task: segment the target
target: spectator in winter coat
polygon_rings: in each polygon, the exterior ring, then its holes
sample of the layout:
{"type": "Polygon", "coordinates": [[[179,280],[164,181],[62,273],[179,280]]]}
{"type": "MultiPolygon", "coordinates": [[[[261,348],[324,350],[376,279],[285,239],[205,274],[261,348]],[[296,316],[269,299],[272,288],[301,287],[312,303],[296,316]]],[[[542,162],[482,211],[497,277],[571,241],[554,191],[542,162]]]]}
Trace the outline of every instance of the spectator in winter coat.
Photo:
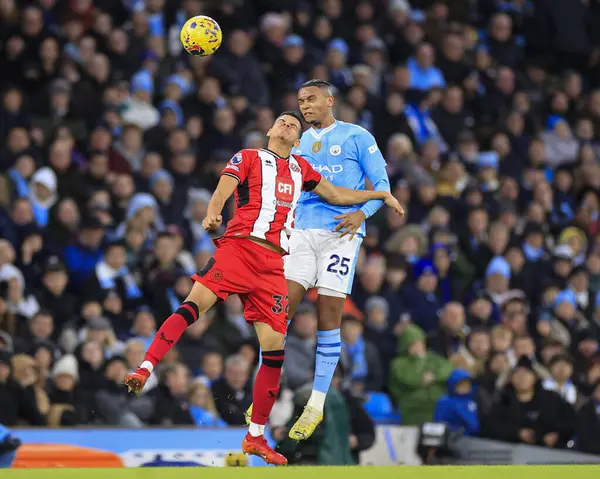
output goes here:
{"type": "Polygon", "coordinates": [[[600,381],[597,381],[593,389],[593,393],[590,399],[584,405],[578,413],[575,433],[577,449],[583,452],[593,454],[600,455],[600,381]]]}
{"type": "Polygon", "coordinates": [[[468,371],[460,369],[455,369],[450,375],[448,379],[448,394],[440,398],[436,403],[433,420],[436,422],[443,422],[450,426],[451,430],[459,430],[469,436],[478,434],[480,429],[480,423],[477,403],[475,399],[476,395],[475,387],[472,382],[472,376],[468,371]]]}
{"type": "Polygon", "coordinates": [[[574,428],[574,409],[556,393],[542,389],[530,358],[521,357],[513,371],[510,382],[484,422],[482,429],[484,435],[497,440],[550,447],[564,447],[571,438],[574,428]]]}
{"type": "Polygon", "coordinates": [[[11,377],[11,362],[12,354],[4,349],[0,349],[0,405],[0,424],[11,426],[17,424],[19,420],[26,420],[30,425],[39,426],[45,425],[45,419],[40,412],[36,403],[35,393],[31,387],[25,388],[20,385],[15,379],[11,377]]]}
{"type": "Polygon", "coordinates": [[[376,346],[364,337],[364,327],[362,323],[351,315],[347,315],[343,317],[341,332],[343,343],[342,348],[349,362],[350,376],[355,387],[354,391],[376,391],[381,389],[383,383],[381,359],[376,346]]]}
{"type": "Polygon", "coordinates": [[[212,390],[217,410],[221,418],[229,425],[241,426],[245,424],[245,419],[244,414],[252,402],[251,384],[250,377],[250,366],[244,357],[239,355],[235,356],[230,356],[225,363],[225,369],[223,377],[215,381],[212,385],[212,390]]]}
{"type": "Polygon", "coordinates": [[[452,366],[446,359],[426,349],[425,342],[425,336],[422,330],[416,326],[409,326],[398,339],[398,355],[391,364],[388,388],[394,401],[399,407],[402,413],[404,425],[419,425],[432,419],[432,415],[437,401],[446,391],[446,382],[452,370],[452,366]]]}
{"type": "Polygon", "coordinates": [[[437,270],[431,261],[423,259],[417,262],[413,268],[413,275],[416,286],[412,292],[406,295],[406,301],[408,309],[414,322],[426,332],[432,331],[436,327],[438,320],[438,311],[441,307],[441,303],[436,293],[438,282],[438,274],[437,270]]]}
{"type": "Polygon", "coordinates": [[[189,371],[182,363],[176,363],[167,367],[163,370],[159,385],[147,395],[154,398],[154,411],[149,421],[152,424],[165,426],[180,425],[193,425],[194,421],[187,405],[187,399],[186,395],[189,387],[189,371]]]}
{"type": "Polygon", "coordinates": [[[316,355],[315,351],[317,323],[316,310],[312,305],[308,305],[299,307],[294,316],[292,332],[288,337],[286,343],[286,356],[283,373],[287,381],[289,388],[294,391],[313,381],[313,371],[316,355]]]}

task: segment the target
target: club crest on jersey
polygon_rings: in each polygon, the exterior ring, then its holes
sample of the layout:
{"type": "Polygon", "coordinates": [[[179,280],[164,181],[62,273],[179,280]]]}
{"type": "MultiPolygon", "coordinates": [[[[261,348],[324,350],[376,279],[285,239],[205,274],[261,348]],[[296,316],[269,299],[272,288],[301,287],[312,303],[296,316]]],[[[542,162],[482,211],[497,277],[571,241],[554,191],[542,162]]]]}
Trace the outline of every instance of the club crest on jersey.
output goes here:
{"type": "Polygon", "coordinates": [[[290,168],[292,171],[297,173],[300,172],[300,167],[295,163],[290,163],[290,168]]]}
{"type": "Polygon", "coordinates": [[[332,145],[329,151],[329,153],[333,156],[337,156],[341,154],[341,146],[337,145],[332,145]]]}
{"type": "Polygon", "coordinates": [[[237,153],[230,161],[231,164],[233,165],[237,165],[242,163],[243,159],[242,160],[242,155],[239,153],[237,153]]]}
{"type": "Polygon", "coordinates": [[[312,149],[313,153],[317,153],[321,150],[322,144],[322,142],[318,141],[314,143],[313,142],[312,149]]]}

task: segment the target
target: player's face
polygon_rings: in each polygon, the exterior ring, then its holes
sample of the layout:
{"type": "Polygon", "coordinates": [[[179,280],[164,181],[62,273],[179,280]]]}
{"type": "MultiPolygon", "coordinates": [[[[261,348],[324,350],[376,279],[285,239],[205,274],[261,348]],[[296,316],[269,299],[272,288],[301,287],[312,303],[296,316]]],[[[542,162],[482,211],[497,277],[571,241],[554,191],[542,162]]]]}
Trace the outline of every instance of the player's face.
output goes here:
{"type": "Polygon", "coordinates": [[[314,86],[312,87],[301,88],[297,96],[299,108],[306,122],[313,124],[323,123],[330,114],[334,101],[332,96],[328,95],[327,89],[314,86]]]}
{"type": "Polygon", "coordinates": [[[270,138],[277,138],[292,146],[298,146],[300,137],[302,132],[302,127],[299,121],[295,117],[287,115],[281,115],[275,122],[266,135],[270,138]]]}

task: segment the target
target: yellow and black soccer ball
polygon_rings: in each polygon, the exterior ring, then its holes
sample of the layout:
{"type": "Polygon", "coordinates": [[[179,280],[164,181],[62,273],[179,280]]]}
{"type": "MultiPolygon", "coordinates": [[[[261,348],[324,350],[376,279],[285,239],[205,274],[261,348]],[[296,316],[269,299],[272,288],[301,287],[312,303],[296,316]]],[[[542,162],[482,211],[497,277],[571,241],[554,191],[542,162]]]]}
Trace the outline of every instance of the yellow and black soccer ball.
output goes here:
{"type": "Polygon", "coordinates": [[[222,32],[220,27],[215,20],[207,16],[199,15],[188,19],[181,29],[180,36],[181,41],[184,48],[189,54],[196,56],[208,56],[214,54],[220,46],[222,42],[222,32]]]}

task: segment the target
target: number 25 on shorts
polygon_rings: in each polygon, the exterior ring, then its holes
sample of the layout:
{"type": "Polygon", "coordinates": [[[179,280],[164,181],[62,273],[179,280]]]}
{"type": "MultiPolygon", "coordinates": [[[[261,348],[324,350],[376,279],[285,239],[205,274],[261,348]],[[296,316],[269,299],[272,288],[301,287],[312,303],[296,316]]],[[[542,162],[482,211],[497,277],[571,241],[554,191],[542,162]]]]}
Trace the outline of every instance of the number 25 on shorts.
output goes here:
{"type": "Polygon", "coordinates": [[[336,254],[334,254],[329,257],[332,262],[328,265],[327,271],[335,274],[339,274],[342,276],[346,276],[349,274],[350,268],[349,266],[350,258],[345,257],[341,257],[336,254]]]}

